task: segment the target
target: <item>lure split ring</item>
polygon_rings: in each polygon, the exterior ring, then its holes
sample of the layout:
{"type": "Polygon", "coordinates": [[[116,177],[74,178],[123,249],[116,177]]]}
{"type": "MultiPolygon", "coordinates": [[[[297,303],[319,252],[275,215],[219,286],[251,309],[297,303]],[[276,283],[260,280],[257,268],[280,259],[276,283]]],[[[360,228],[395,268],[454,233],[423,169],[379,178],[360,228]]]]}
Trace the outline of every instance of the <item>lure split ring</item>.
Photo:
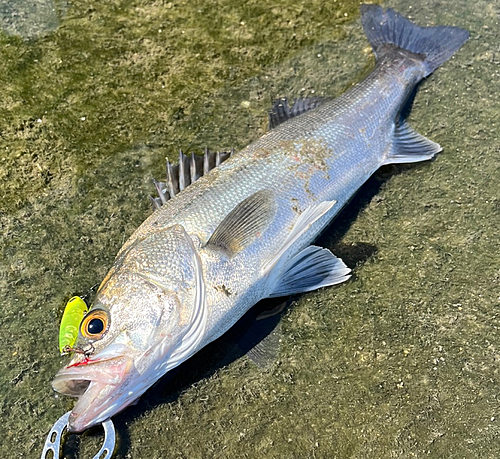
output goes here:
{"type": "MultiPolygon", "coordinates": [[[[69,411],[58,419],[52,428],[48,435],[42,452],[41,459],[47,459],[50,457],[54,459],[59,459],[60,448],[62,435],[66,429],[71,411],[69,411]],[[48,455],[52,452],[52,456],[48,455]]],[[[114,426],[110,419],[102,423],[104,431],[104,442],[98,453],[92,459],[110,459],[113,453],[115,446],[116,438],[114,426]]]]}

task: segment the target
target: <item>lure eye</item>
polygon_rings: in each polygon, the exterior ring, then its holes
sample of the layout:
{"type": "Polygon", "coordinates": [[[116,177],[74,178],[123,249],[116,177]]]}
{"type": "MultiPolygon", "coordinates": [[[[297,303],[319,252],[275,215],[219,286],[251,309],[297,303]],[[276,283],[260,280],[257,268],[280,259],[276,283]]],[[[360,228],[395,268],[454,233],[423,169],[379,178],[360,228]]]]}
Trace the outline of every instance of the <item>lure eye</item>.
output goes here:
{"type": "Polygon", "coordinates": [[[109,319],[107,313],[103,310],[97,309],[95,310],[91,310],[84,318],[81,324],[80,330],[83,337],[88,339],[95,340],[100,338],[104,335],[108,328],[109,323],[109,319]]]}

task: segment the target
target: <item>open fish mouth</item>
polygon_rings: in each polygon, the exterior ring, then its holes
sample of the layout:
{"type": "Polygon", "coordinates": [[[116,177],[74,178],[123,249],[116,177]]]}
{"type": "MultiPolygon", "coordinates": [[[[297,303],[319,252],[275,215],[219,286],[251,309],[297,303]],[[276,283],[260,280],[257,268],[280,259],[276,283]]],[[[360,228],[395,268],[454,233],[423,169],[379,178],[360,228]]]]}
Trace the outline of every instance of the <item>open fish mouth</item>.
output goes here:
{"type": "Polygon", "coordinates": [[[52,384],[54,391],[79,398],[71,413],[68,424],[68,430],[72,432],[81,432],[108,419],[134,401],[140,394],[134,395],[134,391],[128,388],[135,378],[136,372],[133,358],[127,354],[104,359],[97,355],[92,359],[87,359],[76,363],[72,363],[58,372],[52,384]]]}

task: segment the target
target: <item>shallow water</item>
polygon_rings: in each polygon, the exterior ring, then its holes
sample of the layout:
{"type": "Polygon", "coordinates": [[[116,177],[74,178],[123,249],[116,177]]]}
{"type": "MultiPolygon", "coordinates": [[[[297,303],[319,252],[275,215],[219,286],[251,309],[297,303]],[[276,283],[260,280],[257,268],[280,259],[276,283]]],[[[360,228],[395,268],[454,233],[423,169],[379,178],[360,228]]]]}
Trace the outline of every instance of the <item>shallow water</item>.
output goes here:
{"type": "MultiPolygon", "coordinates": [[[[443,145],[444,150],[433,163],[385,170],[370,181],[320,240],[354,268],[355,278],[343,285],[296,297],[281,319],[282,337],[278,360],[264,371],[234,354],[228,339],[214,343],[155,386],[137,404],[114,418],[120,440],[118,458],[263,458],[498,457],[500,450],[499,360],[500,356],[499,138],[500,106],[500,6],[490,2],[406,2],[396,0],[386,3],[422,24],[445,24],[466,27],[472,34],[464,48],[421,86],[409,121],[418,131],[443,145]]],[[[0,35],[0,147],[1,245],[0,390],[2,431],[0,453],[1,457],[39,457],[45,436],[56,419],[73,405],[73,400],[54,394],[49,383],[65,360],[57,354],[58,325],[65,302],[73,294],[82,294],[102,279],[122,243],[150,212],[151,177],[162,178],[165,158],[175,159],[178,148],[189,150],[240,148],[266,131],[266,111],[275,97],[317,94],[337,95],[366,74],[374,61],[361,29],[357,2],[224,2],[185,1],[35,2],[42,12],[34,16],[22,2],[3,2],[18,11],[0,9],[4,34],[0,35]]],[[[82,436],[79,457],[91,457],[101,439],[99,430],[82,436]]]]}

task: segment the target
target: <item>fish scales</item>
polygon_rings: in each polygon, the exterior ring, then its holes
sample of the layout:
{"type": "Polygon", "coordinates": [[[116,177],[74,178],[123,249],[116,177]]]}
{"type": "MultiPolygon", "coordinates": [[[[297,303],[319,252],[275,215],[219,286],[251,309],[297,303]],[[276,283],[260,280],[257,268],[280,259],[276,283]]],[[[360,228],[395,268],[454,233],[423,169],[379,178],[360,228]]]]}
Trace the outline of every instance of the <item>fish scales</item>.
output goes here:
{"type": "MultiPolygon", "coordinates": [[[[204,273],[227,271],[231,273],[218,281],[236,294],[255,284],[261,267],[275,254],[301,211],[319,202],[333,200],[338,201],[329,215],[305,233],[297,247],[302,248],[309,244],[369,177],[383,164],[392,144],[391,139],[396,115],[419,75],[424,73],[420,63],[407,58],[407,65],[413,64],[404,79],[395,77],[399,74],[398,65],[405,65],[404,58],[398,63],[386,59],[378,65],[369,78],[337,98],[276,128],[219,166],[210,177],[202,178],[187,188],[179,198],[168,202],[140,226],[131,239],[143,237],[176,223],[185,227],[188,233],[199,238],[199,247],[203,246],[228,212],[246,198],[260,189],[273,189],[280,211],[264,237],[256,241],[249,250],[224,263],[207,258],[204,273]],[[248,271],[255,272],[255,276],[248,276],[248,271]],[[235,271],[246,276],[234,276],[235,271]]],[[[255,289],[249,298],[241,296],[241,306],[235,308],[234,298],[208,302],[217,306],[210,314],[208,335],[218,337],[234,323],[234,317],[225,318],[228,311],[243,313],[248,309],[248,304],[265,296],[265,292],[255,289]]]]}
{"type": "Polygon", "coordinates": [[[440,146],[413,131],[402,117],[401,112],[417,84],[453,55],[467,39],[469,33],[456,27],[419,27],[394,11],[366,4],[362,8],[363,27],[376,56],[375,69],[367,78],[334,100],[314,101],[307,110],[307,101],[297,102],[306,112],[294,108],[290,118],[200,178],[162,205],[133,234],[121,249],[110,271],[102,283],[91,308],[81,326],[72,361],[58,373],[52,385],[59,392],[79,397],[68,421],[68,429],[76,433],[103,422],[133,402],[160,377],[228,330],[247,310],[263,298],[289,295],[341,283],[349,278],[349,268],[329,251],[310,244],[369,177],[383,164],[408,163],[431,159],[441,150],[440,146]]]}

